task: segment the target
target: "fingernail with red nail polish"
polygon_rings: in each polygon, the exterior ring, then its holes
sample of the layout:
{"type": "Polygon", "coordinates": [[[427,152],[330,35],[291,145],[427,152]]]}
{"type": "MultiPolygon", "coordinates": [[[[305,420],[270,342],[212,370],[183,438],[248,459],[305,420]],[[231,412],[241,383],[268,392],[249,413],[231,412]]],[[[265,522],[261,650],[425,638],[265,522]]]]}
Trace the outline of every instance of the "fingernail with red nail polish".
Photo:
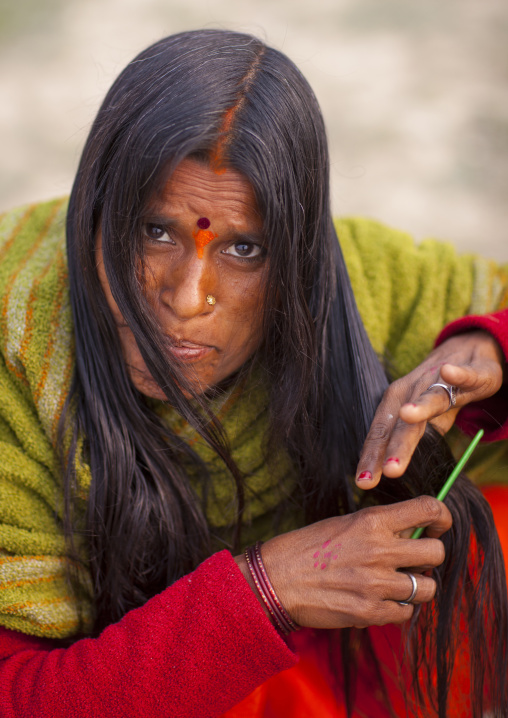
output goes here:
{"type": "Polygon", "coordinates": [[[362,471],[357,478],[358,481],[372,480],[372,476],[371,472],[367,471],[362,471]]]}
{"type": "Polygon", "coordinates": [[[395,463],[399,464],[400,462],[398,458],[396,457],[390,457],[384,462],[385,464],[390,463],[395,463]]]}

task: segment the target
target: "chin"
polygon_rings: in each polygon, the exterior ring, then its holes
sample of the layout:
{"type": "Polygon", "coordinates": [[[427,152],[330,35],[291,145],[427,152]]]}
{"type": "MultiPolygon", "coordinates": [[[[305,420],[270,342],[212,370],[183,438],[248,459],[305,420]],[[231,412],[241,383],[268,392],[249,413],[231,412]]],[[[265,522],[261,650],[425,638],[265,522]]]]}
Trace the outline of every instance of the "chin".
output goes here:
{"type": "MultiPolygon", "coordinates": [[[[163,391],[151,376],[141,376],[138,372],[134,377],[131,371],[131,381],[139,392],[148,397],[159,400],[167,401],[167,397],[163,391]]],[[[200,379],[194,375],[193,377],[187,377],[190,386],[194,394],[180,387],[181,392],[187,400],[192,400],[193,397],[203,395],[212,387],[211,383],[200,379]]]]}

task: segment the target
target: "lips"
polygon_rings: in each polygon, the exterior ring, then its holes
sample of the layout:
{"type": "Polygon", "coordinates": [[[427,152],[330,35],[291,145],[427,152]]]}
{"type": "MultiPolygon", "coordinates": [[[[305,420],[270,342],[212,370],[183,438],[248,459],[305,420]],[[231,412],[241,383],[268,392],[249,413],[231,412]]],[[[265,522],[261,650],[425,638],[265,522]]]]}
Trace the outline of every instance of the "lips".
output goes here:
{"type": "Polygon", "coordinates": [[[196,361],[203,358],[209,354],[214,350],[213,346],[194,343],[186,340],[173,340],[173,344],[168,347],[168,351],[177,359],[185,362],[196,361]]]}

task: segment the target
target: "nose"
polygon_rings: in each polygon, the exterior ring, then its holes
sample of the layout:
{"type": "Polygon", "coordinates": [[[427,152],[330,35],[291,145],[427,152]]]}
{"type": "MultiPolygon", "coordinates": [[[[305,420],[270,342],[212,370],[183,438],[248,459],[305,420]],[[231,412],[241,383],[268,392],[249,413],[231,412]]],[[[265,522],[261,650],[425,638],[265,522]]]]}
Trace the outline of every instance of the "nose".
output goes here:
{"type": "Polygon", "coordinates": [[[199,258],[195,251],[190,252],[175,266],[168,268],[164,276],[164,286],[161,296],[162,301],[179,320],[183,321],[191,319],[202,314],[209,314],[215,308],[206,301],[207,294],[214,294],[214,272],[210,262],[205,258],[199,258]]]}

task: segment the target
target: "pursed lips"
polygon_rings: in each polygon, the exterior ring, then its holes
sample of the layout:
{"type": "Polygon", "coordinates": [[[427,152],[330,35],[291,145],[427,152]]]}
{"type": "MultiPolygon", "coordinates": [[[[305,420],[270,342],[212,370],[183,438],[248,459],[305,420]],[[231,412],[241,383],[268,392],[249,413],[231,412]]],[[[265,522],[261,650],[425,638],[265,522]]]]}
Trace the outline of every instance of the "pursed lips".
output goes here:
{"type": "Polygon", "coordinates": [[[181,339],[180,340],[172,337],[172,344],[168,347],[168,351],[181,361],[188,361],[201,359],[213,351],[217,347],[209,345],[200,344],[181,339]]]}

